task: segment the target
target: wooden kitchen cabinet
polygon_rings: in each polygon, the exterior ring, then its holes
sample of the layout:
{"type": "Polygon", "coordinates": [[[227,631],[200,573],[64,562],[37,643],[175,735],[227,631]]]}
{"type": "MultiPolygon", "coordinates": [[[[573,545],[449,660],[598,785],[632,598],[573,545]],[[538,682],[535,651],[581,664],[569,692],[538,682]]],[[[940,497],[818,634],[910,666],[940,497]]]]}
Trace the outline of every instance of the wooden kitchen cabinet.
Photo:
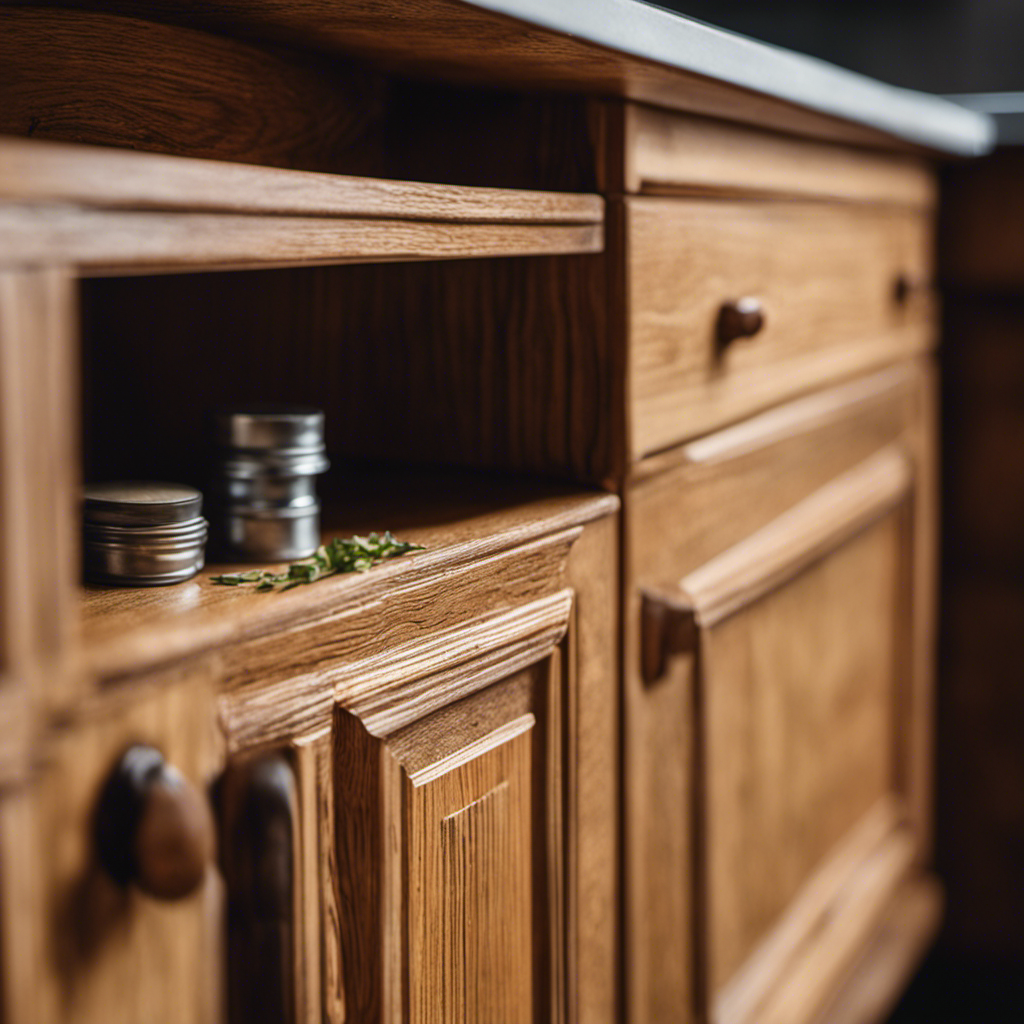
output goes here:
{"type": "Polygon", "coordinates": [[[881,1021],[935,930],[942,892],[929,871],[935,483],[933,162],[985,147],[985,119],[759,47],[644,5],[552,1],[541,26],[519,0],[375,5],[83,1],[1,11],[0,204],[0,760],[0,1020],[5,1024],[170,1021],[366,1024],[813,1024],[881,1021]],[[77,492],[81,478],[159,476],[205,485],[205,411],[270,398],[323,406],[334,473],[323,481],[326,537],[388,528],[426,551],[277,596],[212,586],[206,577],[156,591],[80,587],[77,492]],[[108,879],[106,843],[133,842],[132,825],[104,830],[109,780],[129,744],[147,744],[170,766],[153,777],[208,815],[215,848],[197,891],[169,903],[108,879]],[[602,32],[628,14],[674,52],[627,52],[602,32]]]}

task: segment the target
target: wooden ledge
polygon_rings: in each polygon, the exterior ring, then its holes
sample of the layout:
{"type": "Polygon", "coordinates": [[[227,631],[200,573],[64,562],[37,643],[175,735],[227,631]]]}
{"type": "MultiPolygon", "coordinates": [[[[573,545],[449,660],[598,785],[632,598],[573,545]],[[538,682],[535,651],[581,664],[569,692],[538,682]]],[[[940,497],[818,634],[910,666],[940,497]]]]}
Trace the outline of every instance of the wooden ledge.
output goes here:
{"type": "Polygon", "coordinates": [[[86,274],[163,271],[597,252],[603,247],[604,202],[597,196],[429,184],[335,175],[12,138],[0,138],[0,249],[5,263],[69,265],[86,274]]]}
{"type": "Polygon", "coordinates": [[[258,594],[251,588],[217,586],[209,582],[209,576],[255,566],[208,565],[195,579],[171,587],[145,588],[84,587],[82,594],[81,640],[77,666],[87,680],[111,679],[153,669],[215,648],[267,637],[333,615],[373,604],[398,589],[416,587],[433,579],[450,578],[459,568],[493,559],[500,554],[536,543],[571,544],[582,525],[616,511],[619,499],[609,494],[571,492],[556,487],[523,483],[519,503],[508,501],[508,490],[473,489],[454,479],[452,484],[408,484],[404,501],[363,503],[363,508],[324,513],[324,538],[391,529],[400,539],[425,544],[426,551],[382,563],[366,574],[340,575],[284,593],[258,594]]]}

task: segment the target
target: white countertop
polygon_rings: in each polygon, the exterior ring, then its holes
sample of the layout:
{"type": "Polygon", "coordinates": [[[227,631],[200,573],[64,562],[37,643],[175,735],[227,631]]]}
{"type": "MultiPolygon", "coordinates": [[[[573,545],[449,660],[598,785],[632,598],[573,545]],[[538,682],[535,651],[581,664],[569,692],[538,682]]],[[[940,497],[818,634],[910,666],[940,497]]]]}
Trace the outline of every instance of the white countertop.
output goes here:
{"type": "Polygon", "coordinates": [[[759,42],[637,0],[461,0],[467,6],[511,17],[591,44],[679,70],[708,77],[832,117],[861,124],[903,140],[935,150],[966,156],[987,152],[995,142],[995,127],[989,118],[941,98],[891,86],[813,58],[759,42]]]}

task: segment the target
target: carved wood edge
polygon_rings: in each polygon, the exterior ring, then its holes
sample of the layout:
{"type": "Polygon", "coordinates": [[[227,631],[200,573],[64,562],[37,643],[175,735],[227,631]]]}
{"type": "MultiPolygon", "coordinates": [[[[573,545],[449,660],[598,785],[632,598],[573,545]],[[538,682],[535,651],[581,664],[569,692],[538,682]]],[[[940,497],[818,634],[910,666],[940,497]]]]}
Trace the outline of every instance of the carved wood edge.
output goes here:
{"type": "Polygon", "coordinates": [[[382,737],[430,713],[548,656],[567,631],[574,598],[573,590],[565,589],[534,601],[404,645],[395,645],[374,656],[343,663],[320,672],[289,678],[254,692],[248,689],[222,694],[219,700],[221,722],[231,752],[259,744],[283,742],[298,731],[308,732],[328,724],[336,706],[358,718],[371,736],[382,737]]]}
{"type": "Polygon", "coordinates": [[[801,987],[800,962],[814,947],[827,941],[828,928],[839,919],[860,918],[861,928],[852,938],[851,956],[884,910],[887,900],[911,867],[916,843],[906,823],[906,809],[898,798],[888,795],[875,804],[803,886],[776,924],[714,999],[709,1018],[714,1024],[764,1024],[789,986],[801,987]]]}
{"type": "Polygon", "coordinates": [[[217,160],[174,156],[71,143],[0,137],[0,199],[21,203],[69,203],[109,210],[245,213],[331,217],[379,218],[459,223],[601,224],[604,214],[604,201],[597,195],[447,185],[302,171],[217,160]]]}
{"type": "Polygon", "coordinates": [[[919,368],[911,362],[891,367],[864,377],[793,400],[780,407],[757,414],[738,424],[720,430],[708,437],[697,439],[671,451],[647,457],[630,471],[630,482],[638,482],[660,474],[675,467],[689,464],[712,465],[723,463],[766,448],[797,435],[802,435],[848,418],[860,409],[891,401],[897,396],[911,393],[919,381],[919,368]]]}
{"type": "Polygon", "coordinates": [[[643,589],[641,612],[641,666],[644,680],[651,683],[664,673],[667,656],[695,649],[697,630],[710,628],[786,583],[899,504],[910,494],[914,471],[908,456],[898,445],[890,446],[825,486],[748,537],[685,576],[676,589],[643,589]]]}
{"type": "Polygon", "coordinates": [[[415,789],[440,778],[461,766],[467,764],[491,750],[499,748],[516,737],[532,729],[536,723],[536,717],[531,713],[527,713],[510,722],[506,723],[451,755],[444,757],[422,769],[408,775],[409,781],[415,789]]]}
{"type": "Polygon", "coordinates": [[[347,615],[406,590],[440,582],[455,569],[476,565],[498,556],[524,552],[537,546],[564,545],[567,552],[582,533],[583,525],[618,509],[618,499],[611,494],[598,496],[588,507],[557,515],[521,529],[501,531],[383,563],[367,574],[348,574],[330,578],[254,606],[241,604],[209,616],[180,614],[115,637],[106,638],[81,650],[74,671],[87,681],[111,681],[139,674],[219,647],[234,646],[308,626],[321,627],[326,621],[347,615]]]}

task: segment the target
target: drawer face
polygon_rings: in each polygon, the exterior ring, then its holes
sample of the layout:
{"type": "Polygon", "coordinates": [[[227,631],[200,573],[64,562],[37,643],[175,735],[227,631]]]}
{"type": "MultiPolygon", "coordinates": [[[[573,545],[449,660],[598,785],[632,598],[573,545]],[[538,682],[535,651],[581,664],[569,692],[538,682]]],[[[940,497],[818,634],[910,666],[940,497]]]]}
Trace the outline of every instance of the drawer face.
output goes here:
{"type": "Polygon", "coordinates": [[[917,838],[908,822],[907,765],[912,683],[916,460],[913,428],[920,398],[916,371],[899,366],[805,399],[684,447],[673,466],[635,482],[627,498],[626,767],[628,960],[635,965],[628,1000],[631,1021],[708,1019],[717,1024],[810,1020],[863,943],[914,855],[917,838]],[[698,966],[690,984],[680,981],[679,956],[698,966]],[[690,879],[681,900],[673,899],[672,877],[690,879]],[[671,943],[675,964],[661,954],[671,943]]]}
{"type": "Polygon", "coordinates": [[[932,301],[925,283],[931,280],[931,231],[925,214],[906,208],[846,204],[641,197],[626,200],[630,455],[636,459],[769,406],[789,396],[923,350],[931,344],[932,301]],[[756,334],[721,343],[718,322],[724,304],[743,299],[757,300],[763,313],[763,326],[756,334]]]}

